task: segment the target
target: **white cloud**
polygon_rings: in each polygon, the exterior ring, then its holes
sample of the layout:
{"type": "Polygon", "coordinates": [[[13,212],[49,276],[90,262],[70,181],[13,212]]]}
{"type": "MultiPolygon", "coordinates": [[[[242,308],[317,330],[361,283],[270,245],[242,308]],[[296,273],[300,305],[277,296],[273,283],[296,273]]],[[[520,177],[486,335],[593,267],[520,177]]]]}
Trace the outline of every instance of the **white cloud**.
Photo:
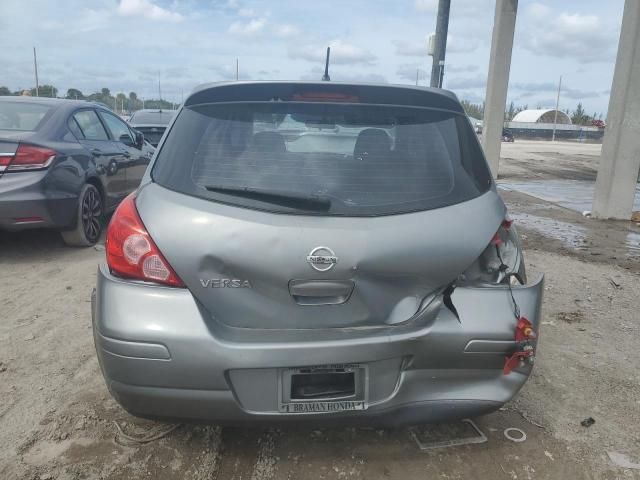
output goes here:
{"type": "MultiPolygon", "coordinates": [[[[427,48],[427,36],[421,41],[419,40],[410,42],[403,40],[398,40],[394,41],[397,55],[403,56],[428,57],[427,48]]],[[[474,51],[478,48],[479,44],[478,40],[465,37],[448,35],[446,51],[453,53],[474,51]]]]}
{"type": "Polygon", "coordinates": [[[455,64],[447,65],[446,69],[448,73],[473,73],[479,71],[479,66],[470,64],[463,65],[455,64]]]}
{"type": "Polygon", "coordinates": [[[246,22],[235,22],[230,25],[228,31],[233,34],[249,36],[257,34],[261,32],[264,28],[266,24],[266,18],[256,18],[246,22]]]}
{"type": "Polygon", "coordinates": [[[82,9],[80,13],[80,17],[76,23],[75,21],[72,27],[75,31],[83,33],[90,32],[101,29],[108,28],[112,14],[112,12],[105,10],[82,9]]]}
{"type": "MultiPolygon", "coordinates": [[[[0,0],[0,25],[3,35],[1,84],[13,90],[33,87],[32,45],[38,48],[40,82],[54,84],[62,93],[71,86],[88,93],[107,87],[113,92],[134,91],[146,99],[157,97],[158,69],[161,75],[163,96],[178,101],[197,84],[235,77],[235,60],[239,57],[241,78],[299,79],[317,65],[313,80],[321,79],[328,40],[339,38],[343,41],[332,47],[331,78],[382,81],[381,77],[414,85],[416,68],[423,70],[428,79],[432,60],[426,55],[426,35],[436,27],[434,13],[416,11],[415,0],[399,2],[360,0],[340,3],[334,0],[311,14],[301,1],[261,2],[254,0],[152,0],[129,2],[118,0],[66,0],[60,3],[49,0],[29,0],[27,9],[24,0],[0,0]],[[185,19],[181,22],[148,19],[156,6],[185,19]],[[235,22],[237,34],[229,33],[230,25],[235,22]]],[[[606,111],[624,0],[521,0],[511,70],[510,95],[529,94],[525,101],[534,107],[536,102],[555,97],[558,75],[563,74],[562,103],[573,108],[580,98],[588,111],[606,111]],[[536,85],[517,90],[515,83],[547,82],[536,91],[536,85]],[[594,63],[595,59],[609,59],[607,63],[594,63]]],[[[486,77],[495,0],[452,0],[444,87],[454,85],[460,98],[477,99],[485,94],[475,75],[486,77]]],[[[419,6],[428,10],[429,1],[419,6]]]]}
{"type": "Polygon", "coordinates": [[[238,15],[242,17],[255,17],[256,13],[254,9],[250,8],[240,8],[238,11],[238,15]]]}
{"type": "Polygon", "coordinates": [[[554,12],[547,6],[540,4],[532,4],[527,11],[533,13],[531,18],[532,22],[528,26],[524,46],[535,54],[561,58],[571,58],[583,63],[610,61],[615,57],[616,32],[604,25],[599,16],[591,14],[569,13],[560,13],[554,12]]]}
{"type": "Polygon", "coordinates": [[[549,15],[551,11],[549,7],[543,4],[535,2],[535,3],[530,4],[526,10],[525,14],[535,19],[544,19],[549,15]]]}
{"type": "Polygon", "coordinates": [[[298,45],[291,47],[288,53],[290,58],[306,60],[312,62],[324,62],[326,54],[326,46],[331,46],[331,55],[330,53],[331,64],[351,64],[349,65],[364,64],[371,65],[376,62],[377,57],[369,51],[361,47],[344,42],[341,40],[335,40],[326,45],[312,44],[302,45],[298,45]]]}
{"type": "Polygon", "coordinates": [[[447,78],[446,75],[447,71],[445,68],[445,88],[454,90],[479,89],[484,89],[486,86],[486,76],[478,75],[474,77],[469,78],[459,77],[447,78]]]}
{"type": "Polygon", "coordinates": [[[414,6],[417,11],[422,12],[433,13],[437,12],[438,2],[437,0],[415,0],[414,6]]]}
{"type": "MultiPolygon", "coordinates": [[[[495,0],[456,0],[451,2],[450,13],[450,18],[454,20],[454,21],[461,17],[475,17],[488,10],[493,11],[495,0]]],[[[438,10],[438,0],[415,0],[414,3],[415,10],[422,13],[432,14],[436,14],[438,10]]]]}
{"type": "Polygon", "coordinates": [[[117,14],[124,16],[141,16],[153,20],[176,22],[185,19],[182,15],[176,12],[171,11],[154,4],[149,0],[121,0],[117,8],[117,14]]]}
{"type": "Polygon", "coordinates": [[[455,53],[470,52],[474,51],[478,48],[479,44],[478,39],[466,37],[466,36],[457,36],[448,35],[447,42],[447,52],[455,53]]]}
{"type": "Polygon", "coordinates": [[[416,81],[416,74],[419,81],[424,80],[430,77],[430,70],[427,70],[424,65],[414,64],[402,64],[397,67],[396,74],[399,77],[404,80],[407,80],[413,83],[416,81]]]}
{"type": "Polygon", "coordinates": [[[417,41],[413,42],[409,42],[402,40],[398,40],[393,42],[396,48],[396,54],[402,56],[412,56],[427,57],[427,39],[425,38],[423,42],[417,41]]]}
{"type": "MultiPolygon", "coordinates": [[[[521,98],[533,97],[542,94],[548,95],[554,93],[558,87],[557,83],[551,82],[518,82],[510,85],[510,90],[521,92],[518,96],[521,98]]],[[[595,98],[600,96],[600,92],[592,90],[588,90],[572,88],[568,85],[564,84],[561,91],[561,97],[580,100],[591,98],[595,98]]]]}
{"type": "Polygon", "coordinates": [[[293,25],[289,24],[281,24],[283,25],[278,25],[273,28],[273,32],[277,37],[284,38],[292,37],[298,35],[300,32],[299,28],[293,25]]]}

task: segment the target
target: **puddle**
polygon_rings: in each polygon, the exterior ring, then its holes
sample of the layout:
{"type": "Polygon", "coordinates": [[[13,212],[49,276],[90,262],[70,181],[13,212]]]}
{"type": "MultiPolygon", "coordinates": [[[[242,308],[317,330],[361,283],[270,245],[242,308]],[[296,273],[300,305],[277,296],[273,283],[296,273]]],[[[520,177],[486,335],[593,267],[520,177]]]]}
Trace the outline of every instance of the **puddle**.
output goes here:
{"type": "Polygon", "coordinates": [[[640,254],[640,234],[631,232],[627,236],[625,242],[626,248],[635,255],[640,254]]]}
{"type": "Polygon", "coordinates": [[[595,255],[602,254],[602,250],[610,250],[613,255],[622,255],[628,257],[640,257],[640,233],[610,229],[603,235],[598,235],[596,230],[592,230],[588,227],[546,217],[510,211],[509,215],[515,222],[516,226],[521,226],[526,229],[535,231],[547,238],[558,240],[567,248],[584,251],[589,250],[595,255]]]}
{"type": "MultiPolygon", "coordinates": [[[[580,212],[592,210],[594,190],[595,182],[576,180],[543,180],[545,181],[525,182],[507,182],[498,184],[499,188],[505,190],[515,190],[559,205],[580,212]]],[[[633,211],[640,211],[640,186],[636,186],[636,190],[633,211]]]]}
{"type": "Polygon", "coordinates": [[[534,230],[546,237],[561,241],[564,246],[579,250],[584,249],[587,242],[587,229],[571,223],[540,216],[510,212],[509,217],[514,220],[516,226],[521,226],[527,229],[534,230]]]}

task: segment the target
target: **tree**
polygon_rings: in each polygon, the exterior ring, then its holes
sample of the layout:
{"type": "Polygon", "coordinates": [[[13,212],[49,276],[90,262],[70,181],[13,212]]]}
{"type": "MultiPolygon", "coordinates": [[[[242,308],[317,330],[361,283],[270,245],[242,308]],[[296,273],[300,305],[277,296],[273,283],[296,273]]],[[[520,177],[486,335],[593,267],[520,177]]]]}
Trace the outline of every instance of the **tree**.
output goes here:
{"type": "Polygon", "coordinates": [[[130,92],[129,94],[127,107],[129,111],[133,111],[138,110],[142,108],[142,102],[139,100],[136,92],[130,92]]]}
{"type": "Polygon", "coordinates": [[[523,111],[528,109],[528,105],[526,103],[525,105],[521,105],[516,107],[514,114],[514,116],[523,111]]]}
{"type": "MultiPolygon", "coordinates": [[[[45,85],[40,85],[37,92],[39,97],[51,97],[53,98],[57,96],[58,89],[52,85],[44,84],[45,85]]],[[[36,89],[35,87],[30,90],[32,96],[36,96],[36,89]]]]}
{"type": "Polygon", "coordinates": [[[576,125],[590,125],[593,118],[586,114],[581,102],[579,102],[576,108],[573,112],[571,116],[572,123],[576,125]]]}
{"type": "Polygon", "coordinates": [[[475,104],[467,100],[462,100],[461,103],[464,109],[466,114],[471,117],[479,119],[483,119],[484,113],[484,104],[475,104]]]}
{"type": "Polygon", "coordinates": [[[9,88],[8,88],[5,86],[0,86],[0,96],[8,96],[12,95],[12,93],[9,88]]]}
{"type": "Polygon", "coordinates": [[[506,113],[506,119],[507,121],[511,121],[513,119],[517,112],[516,111],[516,107],[513,101],[511,101],[509,105],[509,107],[506,113]]]}
{"type": "Polygon", "coordinates": [[[78,89],[73,88],[69,88],[67,91],[65,98],[70,99],[83,99],[85,98],[81,91],[78,89]]]}
{"type": "Polygon", "coordinates": [[[86,97],[87,100],[101,103],[112,109],[114,108],[114,97],[110,95],[110,90],[107,88],[103,88],[98,92],[93,93],[86,97]]]}
{"type": "Polygon", "coordinates": [[[150,99],[145,101],[145,109],[153,109],[172,110],[174,107],[173,103],[165,100],[150,99]]]}
{"type": "Polygon", "coordinates": [[[125,107],[125,101],[127,100],[127,96],[123,93],[121,92],[117,94],[115,98],[116,102],[116,110],[123,111],[125,107]]]}

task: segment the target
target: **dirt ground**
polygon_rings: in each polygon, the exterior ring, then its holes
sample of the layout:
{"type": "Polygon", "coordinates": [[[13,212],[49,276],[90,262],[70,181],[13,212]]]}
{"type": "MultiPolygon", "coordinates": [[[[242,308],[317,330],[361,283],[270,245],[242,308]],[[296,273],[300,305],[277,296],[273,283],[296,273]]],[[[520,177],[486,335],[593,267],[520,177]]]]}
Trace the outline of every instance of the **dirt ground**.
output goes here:
{"type": "MultiPolygon", "coordinates": [[[[384,479],[617,479],[640,478],[640,339],[640,259],[634,243],[640,228],[627,222],[600,222],[515,191],[503,193],[523,238],[530,275],[540,270],[546,274],[541,340],[533,376],[519,395],[502,410],[475,420],[488,439],[487,443],[421,452],[408,430],[284,428],[234,428],[200,425],[170,425],[132,418],[111,399],[103,382],[93,348],[90,315],[90,294],[94,283],[96,266],[104,254],[101,248],[73,249],[65,247],[54,232],[0,233],[0,479],[41,480],[100,479],[384,479]],[[526,441],[514,444],[502,435],[506,427],[518,427],[527,433],[526,441]],[[140,439],[160,438],[143,443],[129,441],[130,435],[140,439]],[[589,416],[596,421],[590,428],[580,425],[589,416]]],[[[532,145],[506,145],[500,180],[578,178],[571,175],[595,176],[599,146],[527,142],[532,145]]]]}

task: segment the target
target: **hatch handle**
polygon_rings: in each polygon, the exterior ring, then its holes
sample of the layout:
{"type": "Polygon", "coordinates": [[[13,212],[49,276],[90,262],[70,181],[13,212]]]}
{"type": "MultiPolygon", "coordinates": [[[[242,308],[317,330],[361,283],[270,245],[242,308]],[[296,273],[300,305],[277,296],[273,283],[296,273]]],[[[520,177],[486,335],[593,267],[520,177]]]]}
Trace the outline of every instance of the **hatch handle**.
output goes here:
{"type": "Polygon", "coordinates": [[[289,290],[292,297],[299,305],[336,305],[344,303],[348,300],[352,293],[354,288],[354,282],[350,280],[291,280],[289,283],[289,290]]]}

